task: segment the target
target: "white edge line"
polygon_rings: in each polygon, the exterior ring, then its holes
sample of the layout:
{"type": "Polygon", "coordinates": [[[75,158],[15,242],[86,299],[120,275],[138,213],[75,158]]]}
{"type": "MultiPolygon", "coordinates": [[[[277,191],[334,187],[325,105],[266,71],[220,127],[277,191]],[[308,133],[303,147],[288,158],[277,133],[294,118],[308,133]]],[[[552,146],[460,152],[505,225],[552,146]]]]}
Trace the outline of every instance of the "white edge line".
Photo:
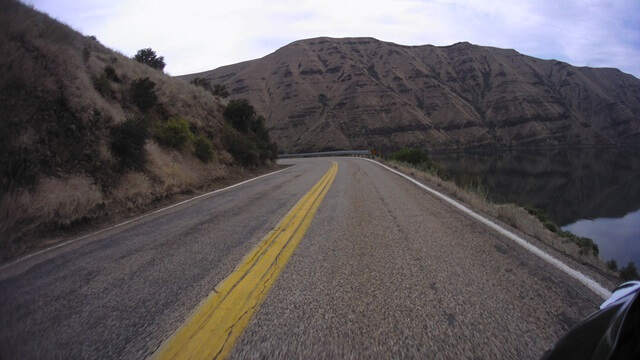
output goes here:
{"type": "Polygon", "coordinates": [[[239,183],[229,186],[225,188],[219,189],[203,194],[194,197],[145,214],[140,216],[97,231],[56,245],[39,251],[25,256],[0,267],[0,271],[2,271],[18,264],[30,258],[56,249],[92,236],[100,234],[107,231],[115,229],[122,226],[175,207],[195,200],[237,187],[256,180],[279,173],[283,171],[291,169],[299,165],[297,164],[290,167],[249,179],[239,183]]]}
{"type": "Polygon", "coordinates": [[[611,292],[606,289],[597,282],[586,275],[574,269],[515,234],[478,214],[451,198],[431,188],[408,176],[385,165],[373,160],[367,158],[363,159],[372,162],[408,180],[418,186],[439,197],[460,210],[514,241],[528,250],[556,267],[570,276],[577,280],[603,298],[607,299],[611,296],[611,292]]]}

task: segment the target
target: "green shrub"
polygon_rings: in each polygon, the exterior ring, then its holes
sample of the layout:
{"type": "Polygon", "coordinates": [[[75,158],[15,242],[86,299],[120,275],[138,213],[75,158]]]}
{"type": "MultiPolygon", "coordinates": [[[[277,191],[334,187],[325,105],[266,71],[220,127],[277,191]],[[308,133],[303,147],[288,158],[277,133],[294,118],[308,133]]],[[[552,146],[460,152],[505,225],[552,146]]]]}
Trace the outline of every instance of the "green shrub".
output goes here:
{"type": "Polygon", "coordinates": [[[233,128],[243,133],[247,133],[254,121],[254,118],[256,114],[255,109],[249,102],[247,99],[240,99],[236,100],[231,100],[228,104],[223,113],[226,120],[233,128]]]}
{"type": "Polygon", "coordinates": [[[404,148],[396,152],[391,155],[391,159],[396,161],[403,162],[416,166],[423,164],[429,164],[434,162],[432,161],[424,150],[411,148],[404,148]]]}
{"type": "Polygon", "coordinates": [[[115,70],[112,66],[108,65],[109,66],[106,66],[104,70],[104,74],[106,78],[117,83],[118,83],[121,81],[115,70]]]}
{"type": "Polygon", "coordinates": [[[547,214],[542,210],[537,208],[529,207],[524,208],[532,215],[536,217],[541,223],[546,223],[551,222],[551,221],[547,214]]]}
{"type": "Polygon", "coordinates": [[[212,92],[212,87],[210,81],[210,80],[204,78],[196,77],[190,81],[190,84],[200,87],[210,92],[212,92]]]}
{"type": "Polygon", "coordinates": [[[142,167],[146,161],[146,153],[144,148],[146,141],[149,137],[149,131],[145,122],[139,119],[127,119],[122,123],[117,125],[110,130],[110,148],[112,153],[119,161],[121,168],[126,169],[136,169],[142,167]]]}
{"type": "Polygon", "coordinates": [[[236,133],[232,131],[228,131],[224,138],[226,147],[229,152],[238,163],[243,166],[256,166],[260,164],[260,152],[255,143],[251,141],[245,136],[242,134],[236,133]]]}
{"type": "Polygon", "coordinates": [[[88,46],[84,46],[83,48],[82,55],[83,61],[86,62],[90,59],[91,55],[91,48],[88,46]]]}
{"type": "Polygon", "coordinates": [[[616,261],[616,260],[613,260],[613,259],[606,262],[606,265],[609,270],[616,271],[617,273],[618,269],[618,265],[616,261]]]}
{"type": "Polygon", "coordinates": [[[217,96],[224,98],[226,98],[231,94],[227,90],[225,85],[219,84],[212,85],[209,79],[204,78],[196,77],[189,82],[194,85],[202,88],[210,92],[212,95],[217,96]]]}
{"type": "Polygon", "coordinates": [[[228,124],[234,129],[238,131],[237,133],[229,129],[226,136],[225,143],[228,150],[240,164],[247,166],[255,166],[277,158],[277,145],[271,142],[269,134],[265,124],[266,121],[264,117],[256,114],[255,108],[245,99],[231,100],[225,109],[223,114],[228,124]]]}
{"type": "Polygon", "coordinates": [[[557,232],[557,228],[555,224],[549,221],[547,221],[543,223],[544,227],[548,229],[550,231],[555,233],[557,232]]]}
{"type": "Polygon", "coordinates": [[[103,97],[107,99],[115,99],[115,93],[111,86],[110,82],[104,74],[102,75],[98,77],[93,79],[93,85],[96,90],[103,97]]]}
{"type": "Polygon", "coordinates": [[[163,70],[165,66],[164,57],[160,56],[158,57],[155,51],[150,48],[146,48],[138,51],[133,59],[139,62],[147,65],[155,69],[159,70],[163,70]]]}
{"type": "Polygon", "coordinates": [[[213,95],[215,95],[223,98],[227,98],[230,94],[227,90],[225,85],[219,84],[215,84],[212,91],[213,95]]]}
{"type": "Polygon", "coordinates": [[[560,231],[559,235],[571,242],[572,242],[578,245],[580,249],[580,253],[586,255],[591,253],[593,255],[597,257],[599,254],[599,247],[594,243],[592,239],[585,237],[581,237],[574,234],[568,231],[560,231]]]}
{"type": "Polygon", "coordinates": [[[638,273],[635,265],[633,262],[629,262],[628,265],[620,269],[619,276],[620,274],[620,279],[624,281],[628,281],[640,279],[640,275],[638,273]]]}
{"type": "Polygon", "coordinates": [[[271,155],[271,160],[276,160],[278,157],[278,152],[279,152],[278,148],[277,143],[273,142],[270,142],[268,145],[271,155]]]}
{"type": "Polygon", "coordinates": [[[318,96],[318,100],[323,107],[326,107],[328,104],[329,98],[324,94],[319,94],[318,96]]]}
{"type": "Polygon", "coordinates": [[[155,133],[155,137],[160,144],[166,146],[177,149],[180,149],[192,139],[193,139],[193,135],[186,120],[179,118],[172,118],[159,126],[155,133]]]}
{"type": "Polygon", "coordinates": [[[193,143],[195,151],[195,155],[202,161],[207,164],[213,157],[213,146],[211,142],[207,137],[203,135],[199,135],[194,139],[193,143]]]}
{"type": "Polygon", "coordinates": [[[131,99],[134,104],[141,110],[145,112],[157,104],[158,99],[155,92],[155,88],[156,84],[152,81],[151,81],[149,77],[141,78],[133,80],[130,89],[131,99]]]}
{"type": "MultiPolygon", "coordinates": [[[[439,165],[432,160],[424,150],[412,148],[404,148],[390,155],[390,160],[406,163],[421,171],[430,173],[444,180],[448,180],[450,177],[449,173],[439,165]]],[[[475,191],[484,192],[478,179],[467,174],[463,174],[453,179],[461,188],[472,189],[475,191]]]]}

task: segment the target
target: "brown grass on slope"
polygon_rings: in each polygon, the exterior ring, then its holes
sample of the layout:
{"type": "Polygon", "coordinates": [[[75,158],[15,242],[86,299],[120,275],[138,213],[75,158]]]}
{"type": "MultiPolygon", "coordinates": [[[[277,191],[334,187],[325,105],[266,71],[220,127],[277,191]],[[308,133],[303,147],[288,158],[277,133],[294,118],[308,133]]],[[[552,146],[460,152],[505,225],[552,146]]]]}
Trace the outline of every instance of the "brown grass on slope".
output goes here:
{"type": "Polygon", "coordinates": [[[47,232],[90,220],[141,210],[153,203],[172,195],[203,189],[224,178],[241,176],[242,172],[225,148],[224,133],[235,132],[224,122],[222,112],[227,102],[199,88],[132,60],[101,45],[95,38],[86,36],[15,0],[0,0],[0,111],[3,128],[0,134],[0,217],[0,261],[5,260],[33,245],[33,241],[47,232]],[[150,138],[144,147],[147,161],[143,167],[127,170],[122,168],[110,148],[110,131],[118,124],[130,118],[142,118],[151,132],[170,118],[186,119],[191,133],[205,137],[213,144],[213,160],[205,164],[194,156],[194,148],[191,143],[181,149],[163,148],[150,138]],[[133,80],[146,77],[154,82],[158,103],[145,113],[131,101],[130,89],[133,80]]]}

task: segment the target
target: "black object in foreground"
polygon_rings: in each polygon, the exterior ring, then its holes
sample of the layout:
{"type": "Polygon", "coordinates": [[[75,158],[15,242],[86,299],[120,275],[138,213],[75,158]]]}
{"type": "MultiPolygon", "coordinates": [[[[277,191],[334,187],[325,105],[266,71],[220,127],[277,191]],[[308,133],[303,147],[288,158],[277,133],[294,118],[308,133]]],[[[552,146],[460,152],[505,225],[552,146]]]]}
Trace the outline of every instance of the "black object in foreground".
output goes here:
{"type": "Polygon", "coordinates": [[[640,359],[640,282],[632,281],[623,284],[614,290],[610,298],[602,304],[599,310],[589,316],[573,328],[558,341],[553,349],[549,350],[542,359],[640,359]]]}

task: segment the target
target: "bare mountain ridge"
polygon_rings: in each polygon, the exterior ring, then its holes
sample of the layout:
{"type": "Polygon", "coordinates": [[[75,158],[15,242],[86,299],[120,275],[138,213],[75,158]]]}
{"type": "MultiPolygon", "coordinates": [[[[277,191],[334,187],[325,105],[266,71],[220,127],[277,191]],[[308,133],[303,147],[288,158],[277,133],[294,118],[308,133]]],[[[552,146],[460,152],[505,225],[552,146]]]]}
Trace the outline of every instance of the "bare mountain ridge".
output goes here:
{"type": "Polygon", "coordinates": [[[604,145],[640,145],[640,80],[617,69],[578,67],[554,60],[543,60],[523,55],[514,50],[479,46],[463,43],[442,47],[430,46],[404,46],[369,38],[317,38],[294,42],[262,58],[185,76],[186,81],[199,76],[226,85],[234,98],[248,98],[267,119],[271,135],[285,151],[308,151],[374,147],[390,150],[405,146],[425,147],[430,149],[581,146],[604,145]]]}

